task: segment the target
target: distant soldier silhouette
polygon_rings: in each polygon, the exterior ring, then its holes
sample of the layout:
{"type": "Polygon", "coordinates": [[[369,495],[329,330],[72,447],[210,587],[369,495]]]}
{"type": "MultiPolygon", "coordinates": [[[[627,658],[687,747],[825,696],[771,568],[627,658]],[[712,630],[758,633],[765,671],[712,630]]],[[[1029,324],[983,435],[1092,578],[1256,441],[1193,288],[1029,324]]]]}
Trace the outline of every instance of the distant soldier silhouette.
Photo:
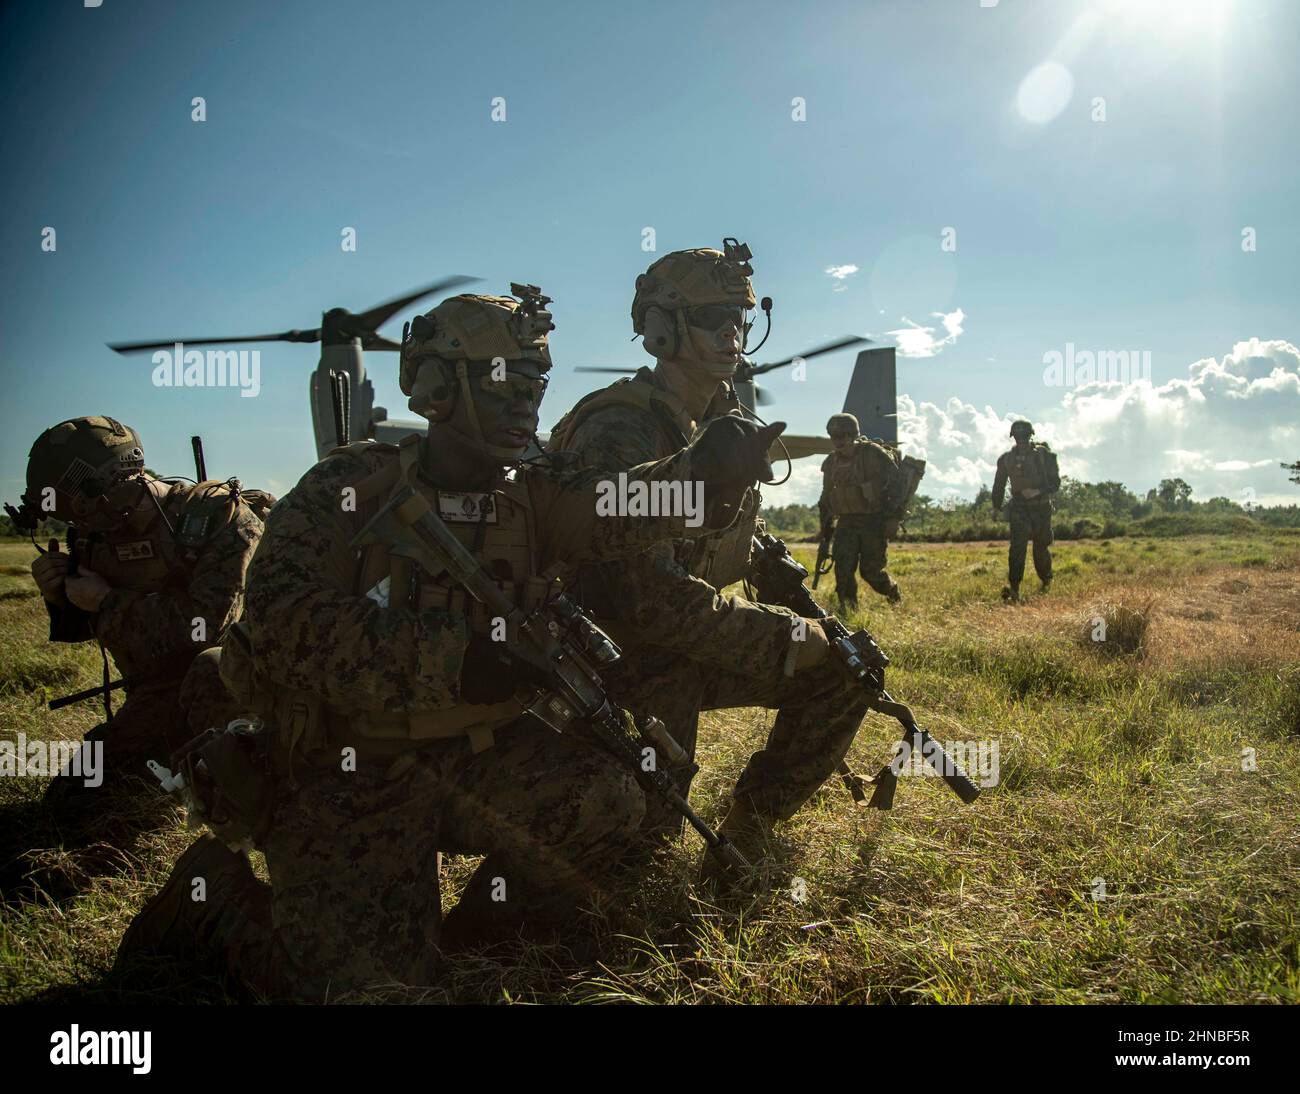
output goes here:
{"type": "Polygon", "coordinates": [[[1053,580],[1050,548],[1053,538],[1051,523],[1052,501],[1060,486],[1057,458],[1046,443],[1029,441],[1035,431],[1030,421],[1018,420],[1011,425],[1010,434],[1016,445],[999,457],[992,493],[992,507],[996,516],[1002,508],[1008,482],[1011,489],[1009,508],[1010,533],[1008,583],[1001,594],[1005,600],[1019,600],[1019,588],[1023,575],[1028,544],[1032,539],[1034,566],[1045,593],[1053,580]]]}

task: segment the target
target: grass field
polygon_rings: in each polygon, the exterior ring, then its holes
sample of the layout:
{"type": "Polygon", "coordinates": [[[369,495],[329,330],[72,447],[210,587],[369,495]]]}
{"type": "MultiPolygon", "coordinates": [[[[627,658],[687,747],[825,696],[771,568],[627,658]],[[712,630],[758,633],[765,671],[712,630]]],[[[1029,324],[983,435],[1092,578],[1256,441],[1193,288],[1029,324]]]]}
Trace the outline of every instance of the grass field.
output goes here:
{"type": "MultiPolygon", "coordinates": [[[[1005,544],[916,544],[894,548],[891,567],[906,597],[896,608],[867,592],[861,617],[893,659],[889,687],[939,740],[996,742],[1001,781],[968,807],[933,779],[903,778],[892,814],[858,809],[838,784],[830,784],[776,837],[773,891],[747,908],[714,909],[694,897],[697,840],[685,836],[643,876],[604,893],[580,930],[582,958],[559,946],[524,945],[453,959],[437,988],[388,996],[432,1001],[879,1002],[1300,1002],[1300,536],[1273,532],[1248,538],[1123,539],[1057,544],[1053,592],[1010,607],[997,599],[1005,574],[1005,544]]],[[[35,900],[0,909],[0,1000],[124,998],[105,977],[120,933],[192,836],[176,826],[70,901],[35,900]]],[[[97,682],[99,657],[93,648],[53,648],[44,642],[44,610],[27,573],[32,549],[11,542],[0,546],[0,734],[74,737],[96,723],[94,703],[49,716],[45,698],[97,682]]],[[[720,817],[726,793],[771,722],[769,712],[748,709],[705,715],[695,803],[708,820],[720,817]]],[[[898,727],[873,714],[850,755],[856,768],[871,771],[889,756],[898,727]]],[[[178,973],[155,988],[167,1000],[222,998],[219,990],[178,973]]],[[[3,802],[40,796],[41,780],[2,779],[3,802]]],[[[445,904],[474,862],[458,858],[446,870],[445,904]]]]}

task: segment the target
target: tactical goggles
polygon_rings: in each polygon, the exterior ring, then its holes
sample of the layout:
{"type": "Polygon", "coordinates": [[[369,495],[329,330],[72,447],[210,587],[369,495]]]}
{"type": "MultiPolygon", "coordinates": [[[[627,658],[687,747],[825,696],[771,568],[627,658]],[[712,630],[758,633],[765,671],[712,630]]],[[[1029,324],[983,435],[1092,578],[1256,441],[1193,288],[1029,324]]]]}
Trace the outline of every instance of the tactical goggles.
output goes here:
{"type": "Polygon", "coordinates": [[[857,433],[850,431],[834,431],[828,435],[834,440],[841,439],[850,440],[855,439],[858,435],[857,433]]]}
{"type": "Polygon", "coordinates": [[[502,379],[495,379],[490,371],[478,378],[477,382],[480,389],[486,393],[504,401],[526,400],[534,406],[539,405],[544,395],[548,381],[545,377],[536,378],[508,372],[502,379]]]}
{"type": "Polygon", "coordinates": [[[733,326],[739,331],[744,329],[745,319],[745,309],[734,305],[713,304],[690,307],[685,309],[686,320],[689,325],[698,329],[712,331],[720,330],[728,326],[733,326]]]}

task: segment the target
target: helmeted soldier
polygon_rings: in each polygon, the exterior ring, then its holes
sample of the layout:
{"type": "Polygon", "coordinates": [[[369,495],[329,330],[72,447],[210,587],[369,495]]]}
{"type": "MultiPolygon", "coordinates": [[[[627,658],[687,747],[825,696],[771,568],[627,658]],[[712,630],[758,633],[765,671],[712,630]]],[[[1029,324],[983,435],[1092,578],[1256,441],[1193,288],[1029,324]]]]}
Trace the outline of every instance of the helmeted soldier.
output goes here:
{"type": "MultiPolygon", "coordinates": [[[[128,929],[118,959],[149,952],[204,956],[267,997],[318,999],[374,984],[429,984],[438,949],[571,924],[576,905],[618,854],[643,817],[644,795],[631,774],[608,754],[523,714],[537,687],[488,612],[444,571],[434,573],[382,542],[354,549],[353,540],[385,503],[407,489],[419,495],[490,572],[517,607],[527,610],[552,595],[584,560],[617,557],[685,532],[685,516],[598,516],[601,474],[567,472],[546,459],[520,463],[534,437],[549,368],[550,301],[534,286],[513,285],[513,297],[463,295],[446,300],[410,325],[401,349],[401,387],[430,429],[395,446],[364,442],[337,449],[306,474],[276,508],[250,573],[247,619],[222,646],[221,674],[264,720],[264,767],[255,750],[235,786],[249,813],[243,824],[265,854],[272,885],[261,885],[242,856],[211,836],[198,841],[179,861],[169,882],[128,929]],[[487,855],[444,924],[431,866],[442,851],[487,855]],[[207,878],[207,906],[189,900],[190,880],[207,878]]],[[[705,435],[689,450],[629,472],[629,482],[701,481],[724,513],[734,506],[768,440],[751,428],[705,435]]]]}
{"type": "Polygon", "coordinates": [[[992,506],[995,516],[1001,512],[1008,483],[1011,491],[1009,505],[1010,539],[1008,561],[1008,586],[1002,591],[1003,599],[1019,600],[1019,588],[1023,575],[1028,543],[1033,540],[1033,562],[1044,592],[1049,589],[1052,579],[1052,564],[1050,548],[1053,538],[1051,523],[1052,501],[1060,486],[1057,458],[1045,442],[1030,442],[1034,432],[1032,423],[1018,419],[1010,426],[1010,435],[1015,441],[1015,447],[999,456],[992,493],[992,506]]]}
{"type": "Polygon", "coordinates": [[[833,534],[832,558],[835,566],[837,595],[842,610],[857,608],[856,572],[874,590],[896,604],[901,598],[899,587],[886,570],[888,543],[897,533],[920,475],[908,476],[895,449],[860,435],[858,419],[850,413],[837,413],[828,420],[827,429],[835,449],[822,463],[823,486],[818,505],[823,539],[833,534]]]}
{"type": "MultiPolygon", "coordinates": [[[[757,488],[749,491],[727,530],[657,546],[630,561],[586,568],[582,576],[583,599],[630,654],[610,680],[620,701],[634,711],[653,710],[688,753],[694,755],[700,711],[761,705],[779,711],[765,747],[752,755],[735,788],[733,804],[720,829],[754,856],[771,824],[788,819],[835,769],[847,751],[866,711],[865,701],[847,686],[828,659],[826,638],[818,623],[722,591],[747,576],[761,499],[757,488]]],[[[683,444],[706,422],[743,412],[729,379],[736,372],[754,299],[749,247],[727,239],[722,251],[705,248],[671,252],[637,278],[631,324],[656,364],[580,400],[551,433],[550,448],[579,455],[586,466],[618,470],[664,456],[683,444]]],[[[647,833],[675,831],[677,820],[660,810],[649,818],[647,833]]]]}
{"type": "Polygon", "coordinates": [[[182,683],[199,654],[217,644],[227,626],[242,614],[245,572],[262,531],[261,515],[273,500],[258,490],[247,496],[237,480],[191,484],[158,478],[146,471],[142,443],[136,431],[110,417],[96,416],[66,420],[42,433],[31,450],[21,508],[7,507],[15,524],[34,533],[42,519],[52,518],[69,523],[66,552],[54,538],[31,566],[50,617],[50,641],[73,643],[97,641],[104,655],[106,721],[85,735],[94,749],[102,748],[105,779],[94,789],[83,779],[55,778],[45,798],[56,809],[66,842],[87,835],[108,839],[99,828],[110,820],[105,796],[129,789],[135,776],[152,799],[156,790],[145,761],[168,752],[191,736],[180,702],[182,683]],[[124,681],[125,702],[114,714],[108,689],[109,653],[124,681]],[[95,832],[76,831],[87,819],[96,825],[95,832]]]}

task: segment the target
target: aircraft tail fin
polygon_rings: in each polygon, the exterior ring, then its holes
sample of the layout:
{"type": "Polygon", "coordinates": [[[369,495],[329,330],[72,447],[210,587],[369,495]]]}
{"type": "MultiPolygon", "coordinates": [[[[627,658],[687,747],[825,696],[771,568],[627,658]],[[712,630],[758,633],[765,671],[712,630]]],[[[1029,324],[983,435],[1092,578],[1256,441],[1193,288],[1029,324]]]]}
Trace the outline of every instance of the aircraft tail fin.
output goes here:
{"type": "Polygon", "coordinates": [[[854,415],[858,420],[861,433],[865,436],[896,444],[898,440],[896,406],[896,369],[895,348],[891,346],[867,349],[858,354],[844,404],[843,410],[854,415]]]}

